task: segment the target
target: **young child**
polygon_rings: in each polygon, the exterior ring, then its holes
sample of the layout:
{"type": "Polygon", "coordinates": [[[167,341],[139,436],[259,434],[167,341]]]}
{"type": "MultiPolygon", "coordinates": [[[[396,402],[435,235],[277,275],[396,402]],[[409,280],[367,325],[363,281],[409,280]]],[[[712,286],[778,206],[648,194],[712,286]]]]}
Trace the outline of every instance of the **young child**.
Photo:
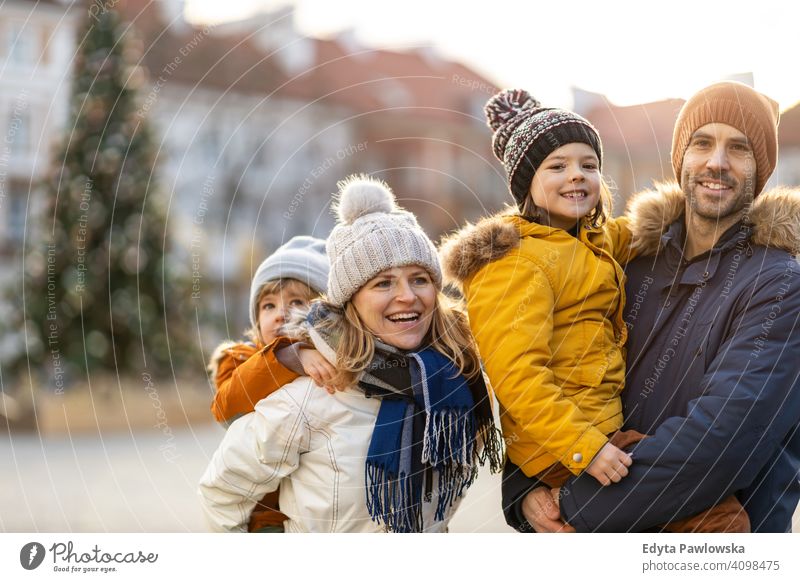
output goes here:
{"type": "MultiPolygon", "coordinates": [[[[253,411],[256,403],[280,387],[299,377],[296,370],[304,370],[321,385],[326,385],[336,371],[315,349],[282,350],[293,342],[278,335],[290,309],[307,307],[310,301],[320,296],[326,287],[329,267],[325,251],[325,240],[299,235],[281,246],[260,265],[253,278],[250,293],[250,327],[246,333],[247,341],[222,343],[214,352],[209,368],[217,390],[211,408],[215,419],[226,426],[242,415],[253,411]],[[276,354],[277,350],[285,357],[282,361],[276,354]]],[[[277,510],[278,493],[266,495],[253,513],[248,528],[252,532],[282,532],[282,522],[287,518],[277,510]]]]}
{"type": "MultiPolygon", "coordinates": [[[[506,90],[493,97],[485,107],[489,125],[494,130],[493,150],[507,170],[509,187],[518,207],[465,228],[444,243],[442,250],[446,275],[462,284],[472,329],[488,375],[501,406],[503,430],[510,460],[526,474],[556,489],[570,476],[586,472],[605,486],[625,478],[633,459],[624,449],[645,436],[634,431],[620,431],[623,424],[621,397],[625,376],[624,273],[620,265],[633,258],[630,232],[625,218],[609,219],[610,193],[601,176],[602,144],[594,127],[579,115],[562,109],[544,108],[524,90],[506,90]]],[[[710,523],[713,531],[749,531],[749,521],[734,497],[735,508],[716,506],[692,524],[677,522],[669,526],[674,531],[701,530],[710,523]],[[718,519],[721,510],[729,519],[718,519]]]]}

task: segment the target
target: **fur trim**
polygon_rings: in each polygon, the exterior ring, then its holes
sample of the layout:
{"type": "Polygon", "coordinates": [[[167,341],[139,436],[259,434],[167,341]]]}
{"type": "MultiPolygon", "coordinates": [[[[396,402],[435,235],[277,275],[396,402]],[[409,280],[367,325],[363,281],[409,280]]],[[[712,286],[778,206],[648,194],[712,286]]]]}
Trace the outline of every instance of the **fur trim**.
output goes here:
{"type": "Polygon", "coordinates": [[[310,342],[307,319],[310,309],[310,306],[303,307],[290,310],[287,320],[278,331],[279,335],[293,339],[306,342],[310,342]]]}
{"type": "MultiPolygon", "coordinates": [[[[800,252],[800,188],[779,187],[756,196],[746,220],[752,227],[752,244],[781,249],[796,255],[800,252]]],[[[631,220],[634,248],[642,255],[653,255],[659,250],[662,235],[674,221],[678,219],[685,210],[685,194],[676,182],[655,183],[655,190],[647,190],[635,195],[628,204],[627,213],[631,220]]]]}
{"type": "Polygon", "coordinates": [[[647,190],[634,195],[628,204],[626,213],[630,220],[633,243],[633,249],[641,255],[653,255],[660,249],[661,236],[674,221],[678,219],[685,208],[685,196],[679,185],[675,182],[656,182],[653,190],[647,190]]]}
{"type": "Polygon", "coordinates": [[[331,335],[332,328],[340,328],[342,316],[337,313],[320,301],[316,301],[303,308],[294,309],[290,313],[289,320],[281,327],[280,334],[287,337],[312,345],[331,364],[336,368],[338,359],[335,347],[328,341],[331,337],[338,336],[337,332],[331,335]],[[317,328],[326,328],[325,332],[317,328]]]}
{"type": "Polygon", "coordinates": [[[756,197],[748,219],[753,225],[753,233],[752,240],[754,244],[764,246],[780,248],[789,252],[796,256],[800,254],[800,188],[778,187],[756,197]]]}
{"type": "Polygon", "coordinates": [[[468,224],[457,232],[442,239],[439,249],[439,253],[446,282],[460,285],[484,266],[504,256],[520,245],[520,234],[517,226],[506,221],[507,211],[484,219],[475,224],[468,224]]]}
{"type": "Polygon", "coordinates": [[[220,363],[223,357],[227,355],[228,350],[238,345],[238,343],[230,340],[226,340],[219,344],[215,349],[206,368],[213,382],[216,378],[220,363]]]}

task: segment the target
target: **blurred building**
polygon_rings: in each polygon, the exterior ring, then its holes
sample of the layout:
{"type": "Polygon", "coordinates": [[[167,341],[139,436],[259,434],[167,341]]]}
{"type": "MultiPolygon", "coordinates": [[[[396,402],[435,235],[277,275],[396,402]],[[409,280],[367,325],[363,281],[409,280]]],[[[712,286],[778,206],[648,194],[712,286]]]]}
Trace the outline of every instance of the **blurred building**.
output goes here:
{"type": "Polygon", "coordinates": [[[330,39],[309,38],[296,31],[291,8],[213,27],[193,26],[183,20],[181,1],[121,0],[118,6],[139,39],[150,78],[144,92],[142,114],[148,116],[162,141],[159,176],[170,197],[170,225],[176,256],[190,274],[201,276],[202,302],[212,313],[225,314],[227,333],[236,335],[247,319],[243,305],[252,272],[267,254],[293,235],[304,234],[326,237],[334,223],[328,207],[337,182],[352,172],[366,172],[387,180],[404,206],[417,213],[424,228],[433,238],[509,201],[500,166],[493,157],[481,107],[496,90],[490,80],[462,65],[442,58],[429,48],[404,51],[375,50],[359,45],[350,31],[330,39]]]}
{"type": "Polygon", "coordinates": [[[615,196],[614,210],[617,215],[624,211],[626,202],[632,194],[651,186],[654,180],[674,179],[670,156],[673,127],[679,111],[684,102],[678,98],[631,106],[618,106],[609,102],[605,96],[575,89],[574,96],[576,110],[594,124],[602,139],[604,151],[603,174],[613,183],[615,196]]]}
{"type": "Polygon", "coordinates": [[[776,183],[796,186],[800,184],[800,103],[797,103],[782,113],[779,126],[779,143],[778,166],[775,174],[770,181],[771,185],[776,183]]]}
{"type": "MultiPolygon", "coordinates": [[[[139,116],[150,121],[160,140],[159,187],[169,199],[169,224],[174,270],[182,270],[199,291],[191,297],[215,334],[238,335],[246,321],[245,305],[250,277],[260,260],[296,233],[325,237],[334,223],[328,208],[338,180],[355,171],[381,176],[393,187],[402,204],[417,214],[424,228],[434,238],[509,202],[502,169],[493,156],[481,107],[496,90],[493,82],[474,70],[444,58],[428,47],[394,51],[362,47],[351,30],[327,39],[305,37],[297,31],[291,7],[207,28],[184,21],[182,0],[113,0],[106,3],[8,0],[0,13],[0,147],[0,273],[7,278],[21,273],[22,237],[30,237],[37,204],[37,186],[50,160],[53,143],[67,119],[70,80],[77,30],[93,9],[118,9],[130,26],[129,42],[136,44],[150,77],[142,92],[139,116]]],[[[597,125],[605,145],[604,173],[616,184],[616,212],[622,211],[628,196],[660,179],[671,179],[670,147],[673,125],[683,101],[676,99],[625,107],[612,105],[604,96],[575,89],[575,109],[597,125]]],[[[794,107],[782,116],[780,166],[773,181],[800,184],[800,108],[794,107]]]]}
{"type": "Polygon", "coordinates": [[[16,357],[24,350],[26,330],[7,323],[17,321],[23,307],[19,300],[17,284],[22,280],[24,249],[42,242],[46,221],[33,218],[41,216],[44,203],[43,180],[48,170],[55,142],[68,119],[72,57],[75,45],[78,17],[67,2],[7,0],[0,7],[0,320],[7,324],[0,336],[0,367],[7,361],[16,357]]]}
{"type": "Polygon", "coordinates": [[[184,21],[182,0],[64,0],[40,1],[8,0],[0,13],[0,200],[0,278],[21,276],[24,235],[30,243],[41,205],[41,182],[68,117],[73,62],[79,27],[97,10],[118,10],[131,27],[127,40],[137,46],[150,77],[142,92],[139,115],[150,122],[159,140],[159,187],[168,198],[172,268],[190,277],[199,291],[191,296],[215,334],[238,335],[246,321],[246,293],[252,272],[263,258],[291,236],[304,233],[326,238],[333,224],[329,206],[337,181],[354,172],[366,172],[387,180],[404,206],[417,213],[424,228],[433,238],[508,202],[502,171],[490,151],[490,134],[481,111],[484,103],[496,90],[491,81],[467,67],[442,58],[429,48],[401,51],[374,50],[360,45],[349,31],[331,39],[306,38],[296,30],[292,8],[214,27],[197,26],[184,21]]]}
{"type": "Polygon", "coordinates": [[[70,89],[70,72],[74,52],[78,16],[65,2],[8,0],[1,5],[0,16],[0,254],[0,281],[19,274],[21,270],[21,253],[24,237],[30,242],[35,236],[35,223],[29,219],[41,204],[39,184],[49,165],[54,141],[67,120],[70,89]]]}

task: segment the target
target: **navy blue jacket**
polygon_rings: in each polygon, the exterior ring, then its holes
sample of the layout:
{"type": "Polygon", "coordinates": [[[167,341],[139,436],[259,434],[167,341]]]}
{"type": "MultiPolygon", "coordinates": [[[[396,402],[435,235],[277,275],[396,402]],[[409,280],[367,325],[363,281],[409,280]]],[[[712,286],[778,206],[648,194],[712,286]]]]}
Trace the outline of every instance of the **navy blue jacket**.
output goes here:
{"type": "MultiPolygon", "coordinates": [[[[627,266],[625,321],[629,328],[626,387],[623,393],[625,427],[652,435],[632,448],[633,462],[629,475],[620,482],[604,488],[587,474],[571,478],[561,490],[561,516],[579,531],[642,531],[701,512],[735,492],[747,511],[753,531],[790,532],[792,517],[800,497],[800,380],[800,266],[790,251],[797,252],[800,227],[800,193],[786,190],[759,195],[748,219],[727,230],[711,251],[686,262],[682,250],[685,238],[683,217],[677,218],[655,244],[647,243],[656,254],[636,259],[627,266]]],[[[536,483],[508,465],[504,485],[504,506],[508,523],[522,530],[528,529],[519,510],[519,501],[536,483]]],[[[660,216],[668,216],[681,208],[682,197],[678,189],[668,192],[660,216]]]]}

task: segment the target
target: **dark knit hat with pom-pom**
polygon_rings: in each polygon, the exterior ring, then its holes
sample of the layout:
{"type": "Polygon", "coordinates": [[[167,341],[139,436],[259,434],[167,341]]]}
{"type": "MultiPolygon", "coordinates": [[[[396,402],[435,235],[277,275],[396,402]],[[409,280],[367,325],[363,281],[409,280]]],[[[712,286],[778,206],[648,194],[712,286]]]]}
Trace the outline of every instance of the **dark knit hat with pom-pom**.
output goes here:
{"type": "Polygon", "coordinates": [[[597,131],[591,123],[576,113],[559,108],[544,108],[526,91],[519,89],[506,89],[493,96],[487,103],[484,109],[488,123],[493,131],[493,150],[495,155],[503,164],[507,172],[509,188],[520,207],[528,195],[534,174],[544,159],[554,151],[564,145],[577,142],[586,144],[593,148],[602,164],[602,145],[597,131]]]}

